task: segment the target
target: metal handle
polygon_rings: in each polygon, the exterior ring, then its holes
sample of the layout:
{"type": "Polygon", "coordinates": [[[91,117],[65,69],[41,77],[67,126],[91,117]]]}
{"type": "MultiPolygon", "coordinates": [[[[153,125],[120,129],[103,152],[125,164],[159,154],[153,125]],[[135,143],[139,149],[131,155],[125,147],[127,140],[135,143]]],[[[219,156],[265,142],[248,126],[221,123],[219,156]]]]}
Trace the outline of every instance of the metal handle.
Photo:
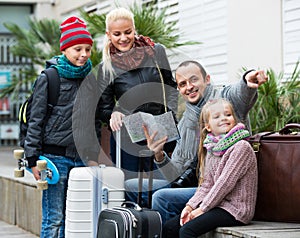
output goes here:
{"type": "Polygon", "coordinates": [[[126,202],[123,202],[121,206],[123,207],[132,208],[133,208],[138,211],[142,211],[142,209],[137,203],[129,201],[124,201],[126,202]]]}

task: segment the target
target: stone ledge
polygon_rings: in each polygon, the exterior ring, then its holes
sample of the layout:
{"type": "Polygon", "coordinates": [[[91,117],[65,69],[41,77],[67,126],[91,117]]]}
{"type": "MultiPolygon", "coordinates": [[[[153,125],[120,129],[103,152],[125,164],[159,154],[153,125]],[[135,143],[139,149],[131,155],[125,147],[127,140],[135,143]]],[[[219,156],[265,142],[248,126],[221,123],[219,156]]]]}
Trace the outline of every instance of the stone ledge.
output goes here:
{"type": "MultiPolygon", "coordinates": [[[[16,225],[34,234],[39,235],[40,231],[41,215],[41,191],[37,190],[35,181],[32,179],[31,174],[27,173],[27,178],[22,179],[18,178],[14,178],[11,176],[0,175],[0,219],[11,224],[16,225]]],[[[285,237],[290,238],[300,238],[300,224],[294,223],[263,222],[261,221],[252,221],[250,225],[235,227],[221,227],[200,237],[203,238],[277,238],[285,237]]]]}
{"type": "MultiPolygon", "coordinates": [[[[0,219],[6,222],[20,227],[37,235],[40,233],[41,213],[41,191],[36,189],[36,183],[32,175],[26,171],[24,178],[14,178],[13,173],[16,163],[12,156],[13,148],[0,148],[0,162],[1,166],[0,177],[0,219]]],[[[300,224],[290,223],[284,223],[253,221],[252,223],[246,226],[234,227],[221,227],[200,237],[203,238],[234,238],[238,237],[251,238],[300,238],[300,224]]]]}
{"type": "Polygon", "coordinates": [[[34,234],[38,235],[40,234],[41,214],[41,191],[37,190],[35,184],[17,179],[9,178],[0,176],[0,219],[6,222],[11,224],[16,225],[34,234]]]}
{"type": "Polygon", "coordinates": [[[248,225],[244,226],[230,227],[222,227],[218,228],[214,231],[208,233],[199,237],[200,238],[284,238],[300,238],[300,224],[294,223],[289,223],[269,222],[257,221],[253,221],[248,225]]]}

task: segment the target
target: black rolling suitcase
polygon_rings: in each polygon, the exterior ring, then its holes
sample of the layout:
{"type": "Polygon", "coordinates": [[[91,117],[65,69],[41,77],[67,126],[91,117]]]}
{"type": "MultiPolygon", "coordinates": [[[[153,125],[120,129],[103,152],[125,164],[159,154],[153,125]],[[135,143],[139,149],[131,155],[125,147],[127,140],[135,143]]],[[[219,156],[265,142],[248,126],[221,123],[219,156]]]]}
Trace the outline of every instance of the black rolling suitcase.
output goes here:
{"type": "MultiPolygon", "coordinates": [[[[144,158],[146,157],[153,156],[149,150],[144,150],[139,152],[140,159],[140,163],[139,167],[140,171],[139,176],[139,186],[138,203],[129,202],[125,202],[120,206],[105,209],[99,214],[98,223],[97,238],[112,238],[116,237],[129,238],[160,238],[162,229],[162,223],[160,214],[156,211],[150,209],[151,205],[152,188],[153,176],[151,168],[149,178],[148,208],[143,208],[137,204],[141,201],[142,181],[143,177],[141,172],[143,169],[144,158]]],[[[151,167],[153,166],[153,159],[151,159],[151,167]]],[[[117,141],[121,141],[118,139],[119,133],[117,133],[117,141]]]]}

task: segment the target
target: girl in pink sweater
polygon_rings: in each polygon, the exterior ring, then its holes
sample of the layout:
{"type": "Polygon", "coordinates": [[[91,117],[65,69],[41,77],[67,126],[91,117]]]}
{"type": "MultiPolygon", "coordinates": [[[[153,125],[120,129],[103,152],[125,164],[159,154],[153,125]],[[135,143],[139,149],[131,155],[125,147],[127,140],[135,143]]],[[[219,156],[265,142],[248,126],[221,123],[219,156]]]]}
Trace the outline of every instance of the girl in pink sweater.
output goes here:
{"type": "Polygon", "coordinates": [[[210,231],[222,226],[233,226],[244,225],[250,222],[254,215],[257,190],[257,167],[256,158],[253,149],[246,140],[250,135],[242,123],[238,123],[232,105],[227,101],[223,99],[215,99],[210,101],[203,107],[200,118],[201,137],[199,149],[199,163],[198,167],[201,175],[199,181],[199,186],[193,197],[187,203],[180,215],[166,222],[163,228],[163,238],[190,238],[197,237],[210,231]]]}

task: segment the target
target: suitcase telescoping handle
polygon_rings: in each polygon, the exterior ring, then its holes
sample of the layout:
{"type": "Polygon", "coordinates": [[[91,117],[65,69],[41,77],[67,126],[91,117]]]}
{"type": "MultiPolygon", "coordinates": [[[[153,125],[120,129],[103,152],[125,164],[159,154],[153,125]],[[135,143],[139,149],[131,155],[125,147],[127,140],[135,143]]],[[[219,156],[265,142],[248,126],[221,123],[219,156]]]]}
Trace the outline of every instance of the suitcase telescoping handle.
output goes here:
{"type": "Polygon", "coordinates": [[[117,130],[119,131],[116,131],[116,166],[117,168],[121,168],[121,130],[117,130]]]}
{"type": "Polygon", "coordinates": [[[152,197],[153,179],[153,163],[154,157],[153,159],[154,153],[154,152],[148,149],[144,149],[139,151],[139,164],[138,183],[138,193],[137,202],[140,206],[142,203],[142,195],[143,177],[143,173],[144,163],[146,158],[150,158],[149,163],[149,168],[148,187],[148,203],[147,207],[150,208],[151,208],[152,201],[152,197]]]}

